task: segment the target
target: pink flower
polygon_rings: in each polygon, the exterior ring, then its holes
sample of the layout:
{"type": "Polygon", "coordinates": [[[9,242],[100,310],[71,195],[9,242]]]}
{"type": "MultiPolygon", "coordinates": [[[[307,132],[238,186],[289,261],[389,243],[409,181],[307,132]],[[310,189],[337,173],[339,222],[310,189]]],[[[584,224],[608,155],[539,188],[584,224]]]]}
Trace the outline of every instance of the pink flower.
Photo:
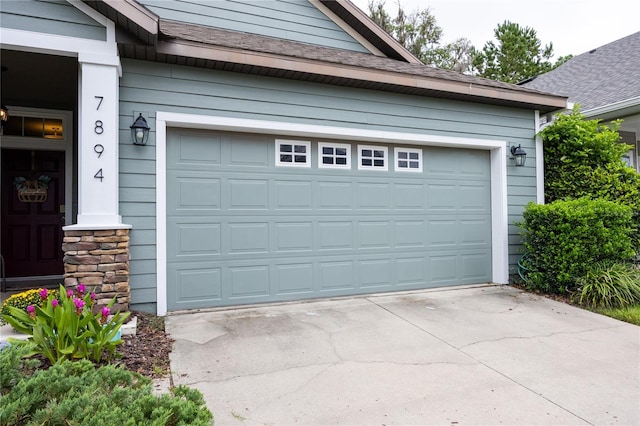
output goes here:
{"type": "Polygon", "coordinates": [[[28,305],[26,309],[27,312],[31,318],[35,318],[36,314],[35,311],[35,307],[32,305],[28,305]]]}
{"type": "Polygon", "coordinates": [[[93,291],[90,295],[90,297],[92,302],[95,301],[96,297],[96,295],[93,291]]]}
{"type": "Polygon", "coordinates": [[[78,293],[82,295],[83,293],[84,295],[85,289],[85,285],[83,284],[79,284],[77,287],[77,289],[78,293]]]}
{"type": "Polygon", "coordinates": [[[41,290],[40,288],[39,294],[42,299],[46,299],[48,296],[48,290],[46,288],[42,288],[41,290]]]}
{"type": "Polygon", "coordinates": [[[55,308],[59,305],[59,301],[56,299],[52,299],[54,300],[51,300],[52,307],[55,308]]]}
{"type": "Polygon", "coordinates": [[[73,295],[73,290],[67,290],[67,295],[68,297],[72,297],[73,295]]]}
{"type": "Polygon", "coordinates": [[[85,305],[85,303],[82,299],[74,298],[73,301],[76,308],[78,314],[80,314],[85,305]]]}
{"type": "Polygon", "coordinates": [[[110,314],[110,308],[106,306],[102,308],[101,313],[102,317],[105,318],[109,316],[110,314]]]}

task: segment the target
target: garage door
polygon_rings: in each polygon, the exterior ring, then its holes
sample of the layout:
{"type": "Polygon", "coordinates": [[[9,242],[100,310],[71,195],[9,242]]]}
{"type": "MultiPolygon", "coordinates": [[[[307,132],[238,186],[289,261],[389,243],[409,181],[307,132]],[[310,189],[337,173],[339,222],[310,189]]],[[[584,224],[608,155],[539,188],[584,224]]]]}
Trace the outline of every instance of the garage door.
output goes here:
{"type": "Polygon", "coordinates": [[[338,296],[487,282],[491,280],[491,257],[490,164],[488,151],[369,143],[178,129],[171,129],[167,139],[167,300],[169,310],[200,308],[338,296]]]}

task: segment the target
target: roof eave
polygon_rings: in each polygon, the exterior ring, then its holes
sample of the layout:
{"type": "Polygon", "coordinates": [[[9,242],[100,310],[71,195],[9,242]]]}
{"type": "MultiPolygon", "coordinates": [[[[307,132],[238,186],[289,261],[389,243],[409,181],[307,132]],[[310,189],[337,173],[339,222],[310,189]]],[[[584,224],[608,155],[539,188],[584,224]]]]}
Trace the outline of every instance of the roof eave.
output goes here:
{"type": "Polygon", "coordinates": [[[470,84],[463,82],[375,69],[365,68],[349,65],[332,63],[309,59],[218,46],[206,45],[196,42],[181,40],[158,41],[157,54],[196,58],[233,64],[240,64],[256,67],[282,70],[310,75],[324,76],[357,81],[382,84],[389,87],[407,88],[442,93],[441,97],[463,98],[471,101],[510,105],[535,109],[545,113],[566,108],[567,98],[541,92],[523,91],[470,84]]]}
{"type": "Polygon", "coordinates": [[[417,58],[399,42],[381,28],[362,11],[349,0],[319,0],[323,5],[329,9],[368,40],[371,43],[391,58],[404,61],[409,63],[420,64],[423,63],[417,58]]]}

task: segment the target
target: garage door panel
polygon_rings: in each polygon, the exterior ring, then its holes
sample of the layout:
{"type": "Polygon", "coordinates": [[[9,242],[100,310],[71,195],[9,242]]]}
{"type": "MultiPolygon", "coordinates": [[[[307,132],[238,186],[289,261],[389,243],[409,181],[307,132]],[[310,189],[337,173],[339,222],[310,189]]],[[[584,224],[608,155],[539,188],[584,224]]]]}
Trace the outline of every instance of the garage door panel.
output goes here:
{"type": "Polygon", "coordinates": [[[349,249],[350,250],[355,248],[354,241],[353,221],[343,221],[337,220],[335,221],[322,221],[318,222],[317,226],[319,238],[318,250],[322,251],[341,250],[349,249]]]}
{"type": "Polygon", "coordinates": [[[393,185],[393,190],[394,202],[393,207],[398,210],[424,210],[426,198],[426,188],[424,184],[418,183],[397,183],[393,185]]]}
{"type": "Polygon", "coordinates": [[[391,185],[388,183],[372,183],[366,182],[364,183],[360,183],[356,185],[357,187],[356,191],[358,195],[358,208],[366,210],[372,209],[377,210],[390,210],[390,189],[391,185]]]}
{"type": "Polygon", "coordinates": [[[205,306],[222,300],[222,267],[214,267],[207,263],[202,263],[198,264],[192,263],[184,267],[177,267],[174,265],[169,265],[168,270],[168,277],[173,281],[174,285],[170,287],[170,291],[168,295],[169,303],[181,309],[180,304],[190,306],[195,303],[198,306],[205,306]]]}
{"type": "Polygon", "coordinates": [[[299,252],[309,252],[314,249],[313,240],[313,222],[279,222],[275,224],[275,237],[274,241],[275,245],[274,251],[284,253],[299,252]]]}
{"type": "Polygon", "coordinates": [[[266,141],[266,137],[253,137],[245,136],[240,140],[230,139],[227,143],[229,154],[228,166],[234,168],[240,166],[248,166],[252,168],[267,168],[273,155],[270,151],[271,147],[266,141]]]}
{"type": "Polygon", "coordinates": [[[425,255],[418,257],[399,257],[395,260],[396,284],[401,288],[411,285],[419,285],[427,282],[425,255]]]}
{"type": "Polygon", "coordinates": [[[226,240],[229,241],[229,254],[264,254],[269,252],[269,222],[246,222],[242,223],[236,222],[226,224],[226,240]]]}
{"type": "Polygon", "coordinates": [[[380,291],[385,288],[393,288],[393,265],[390,259],[371,259],[371,260],[358,261],[358,268],[359,278],[358,280],[361,284],[361,288],[368,289],[376,289],[380,291]]]}
{"type": "Polygon", "coordinates": [[[426,221],[420,220],[402,220],[398,219],[394,221],[395,225],[393,236],[395,240],[395,247],[400,248],[419,249],[427,246],[427,240],[426,221]]]}
{"type": "Polygon", "coordinates": [[[459,245],[465,249],[476,248],[489,248],[489,243],[491,239],[491,224],[490,226],[491,217],[488,216],[484,218],[468,219],[462,218],[459,223],[459,245]]]}
{"type": "Polygon", "coordinates": [[[275,294],[280,295],[286,295],[296,293],[314,293],[314,274],[313,272],[314,266],[312,262],[307,263],[287,264],[281,264],[275,265],[276,279],[273,281],[276,283],[275,294]]]}
{"type": "Polygon", "coordinates": [[[247,210],[269,210],[269,181],[266,179],[237,179],[228,179],[225,183],[225,209],[238,211],[247,210]]]}
{"type": "Polygon", "coordinates": [[[167,150],[167,165],[168,169],[181,169],[188,168],[192,170],[197,169],[202,169],[215,168],[221,164],[221,136],[211,132],[195,131],[188,131],[175,136],[167,150]]]}
{"type": "Polygon", "coordinates": [[[229,267],[227,273],[229,286],[224,289],[229,291],[226,296],[230,299],[263,298],[270,295],[269,264],[253,264],[250,266],[237,266],[229,267]]]}
{"type": "Polygon", "coordinates": [[[318,288],[320,292],[339,289],[342,290],[350,290],[355,289],[355,261],[333,260],[335,261],[322,261],[318,262],[318,288]]]}
{"type": "Polygon", "coordinates": [[[474,184],[464,183],[457,186],[457,193],[460,198],[460,209],[465,212],[472,211],[475,213],[486,214],[490,213],[490,208],[485,201],[490,198],[490,186],[488,183],[480,184],[474,184]]]}
{"type": "Polygon", "coordinates": [[[461,280],[466,281],[478,279],[483,276],[490,267],[491,261],[490,256],[486,253],[460,253],[462,271],[461,272],[461,280]]]}
{"type": "Polygon", "coordinates": [[[321,180],[316,183],[315,187],[317,188],[316,200],[317,210],[351,210],[353,207],[353,195],[352,184],[351,182],[337,181],[325,181],[321,180]]]}
{"type": "Polygon", "coordinates": [[[286,210],[297,209],[310,210],[313,208],[312,197],[312,182],[288,181],[275,181],[274,183],[276,195],[276,201],[275,210],[286,210]]]}
{"type": "MultiPolygon", "coordinates": [[[[423,150],[425,171],[420,172],[395,171],[391,155],[388,170],[358,170],[355,154],[350,169],[317,168],[317,141],[310,141],[311,167],[275,167],[275,137],[221,133],[219,137],[207,138],[208,132],[196,132],[187,138],[175,139],[183,130],[170,130],[168,154],[181,157],[167,159],[167,237],[168,309],[185,309],[339,296],[379,291],[404,290],[489,281],[491,276],[491,218],[490,205],[489,156],[470,151],[439,148],[400,148],[423,150]],[[195,146],[220,141],[220,146],[207,152],[208,158],[193,158],[195,146]],[[470,176],[463,177],[462,166],[470,168],[470,176]]],[[[352,153],[357,154],[356,143],[351,143],[352,153]]],[[[387,152],[394,153],[394,147],[390,144],[387,152]]]]}
{"type": "Polygon", "coordinates": [[[387,249],[391,247],[391,243],[392,237],[391,233],[392,229],[389,221],[360,221],[358,224],[358,247],[361,249],[370,249],[374,248],[381,249],[387,249]]]}
{"type": "Polygon", "coordinates": [[[195,262],[209,261],[221,256],[223,250],[222,245],[222,224],[207,217],[191,217],[169,218],[167,221],[167,260],[170,262],[182,262],[186,261],[195,262]]]}

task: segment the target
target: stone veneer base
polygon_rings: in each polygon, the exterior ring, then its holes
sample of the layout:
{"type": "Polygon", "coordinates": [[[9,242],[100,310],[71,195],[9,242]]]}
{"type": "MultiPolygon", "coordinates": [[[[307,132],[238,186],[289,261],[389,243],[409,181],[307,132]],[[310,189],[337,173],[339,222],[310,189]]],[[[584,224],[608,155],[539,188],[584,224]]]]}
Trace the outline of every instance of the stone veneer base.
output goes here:
{"type": "Polygon", "coordinates": [[[69,288],[73,288],[82,283],[90,290],[96,293],[96,308],[104,306],[116,296],[116,301],[112,308],[113,311],[128,311],[130,302],[129,269],[129,229],[118,229],[102,230],[65,230],[62,248],[64,255],[64,285],[69,288]]]}

